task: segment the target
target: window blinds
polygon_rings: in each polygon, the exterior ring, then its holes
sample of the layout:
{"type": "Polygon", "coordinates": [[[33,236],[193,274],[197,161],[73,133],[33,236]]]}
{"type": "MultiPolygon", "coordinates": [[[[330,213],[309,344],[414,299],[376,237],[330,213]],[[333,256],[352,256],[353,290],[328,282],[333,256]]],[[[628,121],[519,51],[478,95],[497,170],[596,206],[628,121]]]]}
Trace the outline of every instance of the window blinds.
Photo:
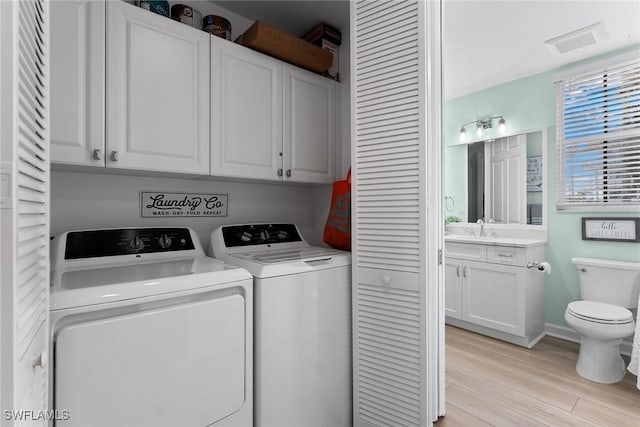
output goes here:
{"type": "Polygon", "coordinates": [[[557,209],[578,209],[592,207],[616,209],[640,205],[640,60],[636,53],[635,58],[556,81],[556,112],[558,157],[560,161],[559,167],[557,209]]]}

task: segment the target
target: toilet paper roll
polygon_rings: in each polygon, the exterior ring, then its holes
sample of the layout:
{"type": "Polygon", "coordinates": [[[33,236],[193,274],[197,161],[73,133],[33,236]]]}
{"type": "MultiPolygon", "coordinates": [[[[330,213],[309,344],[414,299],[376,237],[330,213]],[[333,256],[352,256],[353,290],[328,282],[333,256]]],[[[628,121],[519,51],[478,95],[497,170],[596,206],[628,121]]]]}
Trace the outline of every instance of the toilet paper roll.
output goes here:
{"type": "Polygon", "coordinates": [[[537,267],[539,271],[543,271],[550,275],[551,271],[551,265],[547,262],[542,262],[538,264],[537,267]]]}

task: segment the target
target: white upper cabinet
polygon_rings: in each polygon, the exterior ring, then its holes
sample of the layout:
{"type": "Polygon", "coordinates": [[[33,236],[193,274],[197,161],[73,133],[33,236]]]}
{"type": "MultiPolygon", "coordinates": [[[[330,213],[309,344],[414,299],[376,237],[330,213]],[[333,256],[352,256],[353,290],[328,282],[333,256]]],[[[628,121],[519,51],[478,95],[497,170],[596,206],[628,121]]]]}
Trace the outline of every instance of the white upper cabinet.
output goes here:
{"type": "Polygon", "coordinates": [[[211,64],[212,76],[211,99],[211,169],[212,175],[253,178],[269,180],[282,180],[282,63],[278,61],[217,37],[211,37],[211,64]]]}
{"type": "Polygon", "coordinates": [[[107,151],[107,166],[118,168],[197,174],[209,174],[210,34],[149,12],[126,3],[113,1],[107,3],[107,151]]]}
{"type": "Polygon", "coordinates": [[[335,174],[336,116],[336,82],[177,22],[120,1],[83,1],[58,1],[52,3],[52,85],[52,162],[57,164],[105,166],[112,168],[305,183],[332,183],[335,174]]]}
{"type": "Polygon", "coordinates": [[[284,70],[284,158],[285,180],[298,182],[331,183],[334,178],[334,166],[336,134],[335,129],[335,82],[324,77],[285,65],[284,70]]]}
{"type": "Polygon", "coordinates": [[[306,183],[330,183],[334,180],[336,135],[335,124],[335,82],[315,74],[286,64],[262,54],[212,36],[211,59],[212,66],[211,113],[211,155],[212,175],[306,183]]]}
{"type": "Polygon", "coordinates": [[[51,18],[50,33],[51,46],[50,83],[51,109],[51,161],[55,163],[104,166],[105,136],[105,1],[60,1],[52,2],[50,9],[51,18]]]}

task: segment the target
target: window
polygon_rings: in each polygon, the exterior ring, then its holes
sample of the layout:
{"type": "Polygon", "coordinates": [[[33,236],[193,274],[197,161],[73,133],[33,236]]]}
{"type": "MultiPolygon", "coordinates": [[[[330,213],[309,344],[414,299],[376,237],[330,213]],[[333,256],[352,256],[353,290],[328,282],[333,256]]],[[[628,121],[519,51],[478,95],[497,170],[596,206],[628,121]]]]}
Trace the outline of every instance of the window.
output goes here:
{"type": "Polygon", "coordinates": [[[566,74],[556,81],[556,100],[557,146],[559,152],[557,209],[577,209],[622,210],[640,207],[640,53],[633,52],[603,63],[598,63],[566,74]]]}

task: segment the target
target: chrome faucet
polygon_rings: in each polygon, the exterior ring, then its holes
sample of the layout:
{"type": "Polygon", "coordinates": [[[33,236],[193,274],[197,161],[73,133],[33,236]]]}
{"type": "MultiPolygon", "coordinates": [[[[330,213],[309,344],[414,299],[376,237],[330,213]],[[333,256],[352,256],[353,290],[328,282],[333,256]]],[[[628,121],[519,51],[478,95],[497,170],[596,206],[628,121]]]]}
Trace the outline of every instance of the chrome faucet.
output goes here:
{"type": "Polygon", "coordinates": [[[485,224],[483,220],[478,218],[477,223],[480,224],[480,230],[479,237],[487,237],[486,235],[485,228],[485,224]]]}

